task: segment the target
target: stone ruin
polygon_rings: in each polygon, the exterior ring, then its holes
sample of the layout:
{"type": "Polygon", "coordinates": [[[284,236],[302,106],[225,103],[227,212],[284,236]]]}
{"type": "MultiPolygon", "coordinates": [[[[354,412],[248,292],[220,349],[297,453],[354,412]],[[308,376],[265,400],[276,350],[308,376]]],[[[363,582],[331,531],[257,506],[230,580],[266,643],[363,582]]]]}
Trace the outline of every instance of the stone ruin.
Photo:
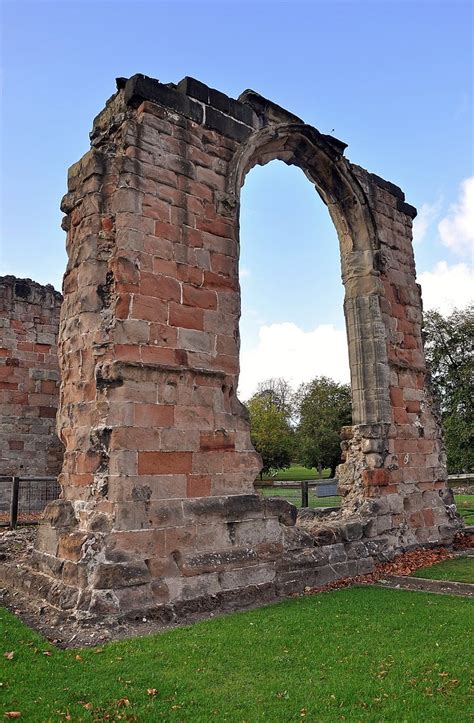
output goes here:
{"type": "Polygon", "coordinates": [[[43,286],[28,279],[19,279],[12,276],[0,277],[0,396],[1,404],[0,427],[0,476],[56,476],[61,470],[63,448],[55,432],[60,377],[57,353],[57,342],[62,296],[51,286],[43,286]]]}
{"type": "Polygon", "coordinates": [[[65,276],[59,347],[62,380],[57,428],[66,450],[60,479],[62,498],[48,506],[34,551],[20,577],[14,565],[3,565],[3,579],[76,616],[153,616],[164,621],[176,620],[196,611],[211,611],[268,601],[340,578],[369,572],[377,561],[418,545],[450,543],[460,525],[446,483],[446,467],[439,425],[430,396],[421,335],[422,309],[412,247],[412,221],[416,213],[398,187],[346,160],[344,143],[309,126],[299,118],[249,89],[235,100],[187,76],[177,85],[138,75],[117,81],[117,90],[94,121],[90,151],[69,170],[68,191],[62,202],[69,260],[65,276]],[[343,463],[338,469],[342,507],[339,513],[301,512],[284,500],[260,498],[253,485],[261,463],[251,444],[247,411],[236,396],[239,371],[239,197],[248,170],[275,159],[300,166],[327,206],[339,236],[353,403],[353,426],[343,429],[343,463]]]}

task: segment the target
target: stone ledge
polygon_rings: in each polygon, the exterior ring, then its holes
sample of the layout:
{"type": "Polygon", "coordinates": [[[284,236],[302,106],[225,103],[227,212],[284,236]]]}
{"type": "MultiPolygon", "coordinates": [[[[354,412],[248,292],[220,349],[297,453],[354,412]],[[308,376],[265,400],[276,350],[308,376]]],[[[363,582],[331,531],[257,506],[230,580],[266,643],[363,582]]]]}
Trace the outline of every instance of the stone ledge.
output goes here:
{"type": "Polygon", "coordinates": [[[149,100],[177,112],[200,125],[203,121],[204,115],[202,105],[175,89],[161,83],[157,80],[141,74],[136,74],[126,81],[124,91],[124,99],[126,104],[136,107],[144,100],[149,100]]]}
{"type": "Polygon", "coordinates": [[[100,363],[96,366],[96,372],[95,374],[97,383],[106,386],[126,380],[140,381],[145,378],[159,374],[167,373],[179,375],[185,373],[190,373],[196,375],[215,377],[223,379],[228,376],[227,372],[217,369],[207,369],[198,367],[186,366],[175,366],[158,363],[150,363],[134,362],[115,360],[115,361],[100,363]]]}
{"type": "Polygon", "coordinates": [[[368,175],[372,182],[381,188],[387,191],[402,202],[405,202],[405,195],[401,188],[395,184],[386,180],[374,173],[369,173],[368,175]]]}
{"type": "Polygon", "coordinates": [[[457,582],[453,581],[432,580],[425,578],[398,576],[385,576],[386,583],[379,581],[378,586],[425,591],[440,594],[452,594],[461,596],[474,597],[474,584],[457,582]]]}
{"type": "Polygon", "coordinates": [[[223,113],[248,126],[258,128],[258,121],[252,108],[244,101],[234,99],[219,91],[209,87],[200,81],[186,75],[177,85],[177,90],[204,103],[214,109],[223,113]]]}
{"type": "Polygon", "coordinates": [[[173,84],[162,84],[157,80],[141,74],[137,74],[126,80],[120,79],[119,87],[124,90],[124,99],[126,104],[136,107],[144,100],[153,102],[179,113],[190,120],[238,141],[244,140],[254,129],[259,127],[259,122],[257,116],[251,107],[243,102],[237,101],[216,90],[209,87],[193,78],[186,77],[179,82],[177,86],[173,84]]]}
{"type": "Polygon", "coordinates": [[[41,303],[43,306],[47,304],[52,307],[61,305],[63,298],[61,293],[54,288],[52,284],[43,285],[28,278],[18,278],[12,275],[0,276],[0,287],[11,289],[12,297],[12,301],[23,301],[27,303],[41,303]],[[35,298],[36,293],[40,298],[35,298]]]}

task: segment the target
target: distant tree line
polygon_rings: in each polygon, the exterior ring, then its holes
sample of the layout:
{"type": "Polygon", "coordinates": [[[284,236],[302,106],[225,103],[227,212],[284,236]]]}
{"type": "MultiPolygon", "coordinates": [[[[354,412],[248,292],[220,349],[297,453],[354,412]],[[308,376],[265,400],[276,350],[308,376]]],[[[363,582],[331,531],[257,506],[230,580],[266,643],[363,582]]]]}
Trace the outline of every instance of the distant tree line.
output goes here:
{"type": "Polygon", "coordinates": [[[298,462],[306,467],[323,469],[329,467],[333,477],[340,460],[340,427],[351,423],[351,399],[350,386],[338,383],[326,377],[321,376],[308,383],[301,384],[295,393],[287,381],[281,378],[274,378],[261,382],[258,386],[257,391],[247,403],[250,415],[252,441],[255,448],[262,456],[262,474],[274,469],[286,468],[293,462],[298,462]]]}
{"type": "Polygon", "coordinates": [[[462,310],[456,310],[444,318],[438,311],[425,312],[423,328],[426,358],[431,380],[432,390],[439,407],[449,473],[474,472],[474,303],[462,310]]]}
{"type": "MultiPolygon", "coordinates": [[[[351,424],[351,392],[349,384],[340,384],[325,376],[320,376],[307,383],[302,383],[295,392],[284,378],[271,378],[260,383],[256,392],[246,404],[250,414],[252,443],[261,456],[263,464],[262,474],[287,467],[295,461],[309,468],[330,468],[332,477],[341,460],[340,437],[341,427],[351,424]]],[[[448,473],[474,472],[474,304],[463,310],[457,310],[445,318],[437,311],[427,312],[424,316],[425,351],[433,395],[439,407],[447,456],[448,473]]]]}

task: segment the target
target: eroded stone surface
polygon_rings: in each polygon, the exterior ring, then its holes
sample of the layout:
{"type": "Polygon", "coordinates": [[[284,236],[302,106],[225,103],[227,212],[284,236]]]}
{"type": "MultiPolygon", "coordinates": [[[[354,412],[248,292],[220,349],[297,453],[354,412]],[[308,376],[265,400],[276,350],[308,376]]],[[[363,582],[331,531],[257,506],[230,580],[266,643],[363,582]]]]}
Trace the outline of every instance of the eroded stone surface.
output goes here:
{"type": "Polygon", "coordinates": [[[62,203],[69,261],[65,277],[59,352],[63,380],[57,425],[66,451],[60,479],[66,507],[60,525],[47,513],[32,564],[44,583],[44,597],[55,607],[67,606],[83,615],[138,615],[151,610],[175,616],[273,598],[371,570],[376,558],[388,559],[403,548],[450,541],[461,524],[443,498],[446,488],[446,468],[439,428],[428,391],[421,335],[421,298],[416,282],[411,236],[414,211],[399,188],[348,162],[343,155],[345,144],[318,131],[251,90],[235,101],[190,78],[168,86],[140,75],[124,81],[94,122],[91,150],[69,171],[68,191],[62,203]],[[338,470],[343,506],[339,513],[298,516],[290,505],[260,499],[252,486],[261,463],[251,444],[247,412],[238,399],[240,290],[238,278],[240,189],[249,168],[275,159],[301,166],[327,204],[339,235],[353,396],[353,426],[344,430],[344,462],[338,470]]]}
{"type": "Polygon", "coordinates": [[[57,343],[60,309],[62,297],[52,286],[43,286],[31,280],[5,276],[0,278],[0,404],[1,408],[0,429],[0,475],[35,476],[57,475],[61,468],[63,449],[55,433],[55,424],[59,393],[59,368],[57,354],[57,343]]]}

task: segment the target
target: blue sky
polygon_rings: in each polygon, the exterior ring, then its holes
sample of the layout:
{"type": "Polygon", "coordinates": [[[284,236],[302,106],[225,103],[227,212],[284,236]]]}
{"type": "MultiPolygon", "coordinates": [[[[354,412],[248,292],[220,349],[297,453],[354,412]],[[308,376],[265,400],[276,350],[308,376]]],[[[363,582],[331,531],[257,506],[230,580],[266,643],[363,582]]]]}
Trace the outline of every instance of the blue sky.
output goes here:
{"type": "MultiPolygon", "coordinates": [[[[190,74],[236,98],[247,86],[279,103],[325,133],[332,132],[348,144],[347,158],[403,187],[408,201],[422,210],[415,249],[418,272],[430,306],[439,286],[452,290],[452,303],[465,303],[472,272],[468,225],[473,187],[460,185],[472,176],[472,3],[455,0],[406,0],[275,2],[124,2],[87,0],[62,2],[2,0],[2,211],[0,271],[59,285],[65,263],[64,235],[60,228],[59,201],[66,188],[66,169],[87,150],[92,119],[115,89],[114,78],[142,72],[170,83],[190,74]]],[[[250,172],[242,194],[241,238],[243,279],[242,365],[255,368],[254,376],[243,368],[247,396],[260,369],[278,373],[278,357],[285,358],[282,370],[297,368],[281,347],[294,331],[281,325],[291,322],[305,335],[327,324],[342,332],[342,298],[337,241],[324,205],[300,170],[276,162],[250,172]],[[267,347],[261,339],[267,329],[267,347]]],[[[316,374],[325,368],[317,350],[332,338],[328,329],[302,349],[313,358],[316,374]]],[[[294,383],[310,372],[297,371],[294,383]]],[[[334,368],[335,361],[326,355],[325,363],[334,368]]]]}

